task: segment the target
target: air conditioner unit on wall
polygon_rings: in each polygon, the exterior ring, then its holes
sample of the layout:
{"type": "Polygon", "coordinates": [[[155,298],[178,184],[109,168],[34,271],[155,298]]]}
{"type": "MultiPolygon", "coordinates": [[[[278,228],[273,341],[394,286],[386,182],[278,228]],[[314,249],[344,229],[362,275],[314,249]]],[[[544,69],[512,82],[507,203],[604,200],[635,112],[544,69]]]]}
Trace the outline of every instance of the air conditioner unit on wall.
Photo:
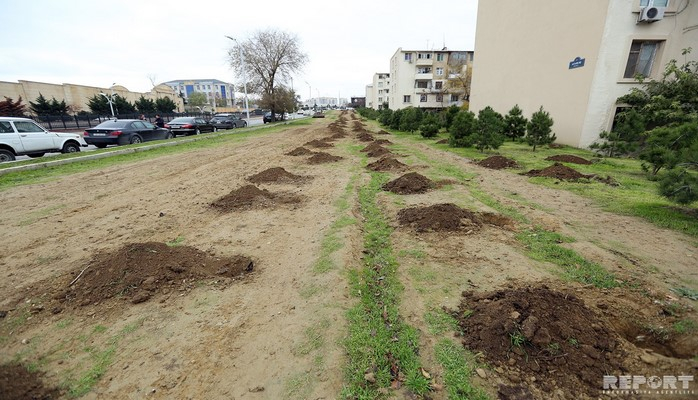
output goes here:
{"type": "Polygon", "coordinates": [[[642,8],[641,9],[638,18],[638,22],[653,22],[658,21],[663,19],[666,7],[659,7],[651,4],[647,6],[642,8]]]}

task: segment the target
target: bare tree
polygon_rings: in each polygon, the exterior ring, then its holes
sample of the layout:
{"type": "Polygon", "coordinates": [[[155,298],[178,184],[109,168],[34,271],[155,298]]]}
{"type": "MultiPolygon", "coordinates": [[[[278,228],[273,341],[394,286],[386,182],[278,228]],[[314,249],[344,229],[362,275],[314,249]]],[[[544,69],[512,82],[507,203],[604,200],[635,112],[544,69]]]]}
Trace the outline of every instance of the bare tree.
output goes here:
{"type": "Polygon", "coordinates": [[[248,38],[241,41],[231,38],[236,43],[228,52],[231,65],[238,74],[247,77],[248,88],[262,96],[261,107],[270,108],[274,119],[276,109],[283,109],[285,94],[277,95],[277,87],[282,83],[289,81],[292,73],[300,72],[302,68],[308,60],[308,56],[300,50],[299,41],[296,35],[272,29],[257,31],[248,38]]]}
{"type": "Polygon", "coordinates": [[[448,72],[448,89],[447,93],[457,94],[463,98],[464,102],[469,102],[472,76],[472,66],[467,65],[465,61],[460,60],[453,63],[449,63],[448,72]]]}

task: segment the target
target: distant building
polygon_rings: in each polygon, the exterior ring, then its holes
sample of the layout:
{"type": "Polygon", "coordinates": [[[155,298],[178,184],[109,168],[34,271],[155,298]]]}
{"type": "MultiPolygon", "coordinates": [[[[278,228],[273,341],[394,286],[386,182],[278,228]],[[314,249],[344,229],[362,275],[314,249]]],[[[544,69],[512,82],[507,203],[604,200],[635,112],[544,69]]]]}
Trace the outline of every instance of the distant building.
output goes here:
{"type": "Polygon", "coordinates": [[[194,92],[204,93],[207,98],[209,106],[213,106],[214,110],[221,108],[231,108],[235,106],[235,89],[233,84],[214,79],[202,79],[198,80],[177,80],[165,82],[162,84],[169,86],[185,100],[194,92]]]}
{"type": "Polygon", "coordinates": [[[453,51],[446,48],[439,50],[404,50],[399,47],[390,60],[390,74],[384,79],[389,79],[389,85],[383,93],[379,93],[380,88],[374,87],[376,102],[382,97],[386,98],[390,109],[395,110],[412,106],[427,109],[442,109],[453,105],[462,106],[467,96],[466,90],[462,85],[458,86],[459,77],[468,73],[468,69],[472,67],[474,55],[474,51],[453,51]]]}
{"type": "Polygon", "coordinates": [[[378,110],[382,109],[385,103],[389,103],[390,79],[390,73],[376,73],[374,75],[372,84],[366,86],[366,107],[378,110]]]}
{"type": "Polygon", "coordinates": [[[348,103],[346,98],[330,97],[318,97],[316,98],[311,98],[307,100],[303,103],[305,107],[309,107],[312,108],[316,106],[319,107],[332,108],[336,108],[344,106],[348,103]]]}
{"type": "Polygon", "coordinates": [[[681,65],[687,60],[698,60],[698,1],[640,0],[552,1],[548,0],[500,0],[479,2],[475,47],[478,53],[477,67],[473,71],[470,109],[475,112],[489,105],[501,113],[506,113],[517,103],[528,117],[542,105],[554,120],[553,130],[559,143],[585,148],[597,140],[600,132],[611,129],[617,108],[616,99],[639,85],[633,78],[637,73],[653,79],[660,77],[668,61],[675,58],[681,65]],[[693,53],[683,56],[682,49],[693,47],[693,53]]]}

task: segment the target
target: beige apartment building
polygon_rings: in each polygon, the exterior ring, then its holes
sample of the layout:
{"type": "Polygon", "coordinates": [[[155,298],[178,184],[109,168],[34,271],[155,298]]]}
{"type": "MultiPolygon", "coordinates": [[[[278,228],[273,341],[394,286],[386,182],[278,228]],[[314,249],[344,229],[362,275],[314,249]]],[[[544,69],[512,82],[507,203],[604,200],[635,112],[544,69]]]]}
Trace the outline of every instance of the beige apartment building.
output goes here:
{"type": "Polygon", "coordinates": [[[473,51],[453,51],[446,48],[439,50],[404,50],[399,47],[390,60],[390,80],[388,88],[387,97],[390,109],[396,110],[412,106],[428,109],[441,109],[452,105],[461,106],[467,99],[466,89],[453,83],[459,81],[458,77],[464,76],[473,63],[473,51]]]}
{"type": "Polygon", "coordinates": [[[382,109],[384,104],[389,102],[388,95],[389,95],[390,75],[389,73],[374,73],[372,84],[366,86],[366,107],[378,110],[382,109]]]}
{"type": "Polygon", "coordinates": [[[633,78],[637,73],[652,78],[660,77],[667,62],[675,58],[681,65],[687,60],[698,60],[698,0],[596,0],[592,1],[498,0],[479,2],[475,47],[478,54],[477,66],[473,71],[470,109],[475,112],[489,105],[504,115],[517,103],[528,117],[542,105],[555,121],[553,128],[558,142],[578,147],[587,147],[598,139],[600,132],[611,129],[617,106],[616,99],[639,85],[633,78]],[[693,51],[688,57],[682,56],[682,49],[693,46],[693,51]]]}
{"type": "Polygon", "coordinates": [[[156,86],[149,92],[142,93],[129,91],[126,87],[118,85],[108,88],[104,88],[71,84],[55,84],[22,80],[16,83],[0,81],[0,100],[8,97],[15,101],[21,97],[28,110],[30,101],[34,103],[41,93],[49,101],[53,98],[59,101],[65,100],[66,105],[70,107],[73,112],[89,111],[88,100],[102,92],[108,95],[116,94],[132,103],[138,100],[141,96],[154,101],[159,98],[169,97],[178,107],[178,111],[184,111],[183,101],[171,87],[163,84],[156,86]]]}

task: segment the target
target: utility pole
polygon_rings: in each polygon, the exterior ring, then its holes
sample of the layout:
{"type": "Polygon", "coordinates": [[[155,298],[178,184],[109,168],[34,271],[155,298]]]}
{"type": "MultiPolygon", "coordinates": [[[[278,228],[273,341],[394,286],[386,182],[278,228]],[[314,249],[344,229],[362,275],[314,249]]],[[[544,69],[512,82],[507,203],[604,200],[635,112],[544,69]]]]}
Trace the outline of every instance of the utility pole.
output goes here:
{"type": "Polygon", "coordinates": [[[243,74],[244,89],[245,101],[245,106],[248,123],[250,118],[249,109],[247,89],[247,85],[246,70],[242,50],[242,48],[239,43],[236,39],[230,36],[225,36],[229,39],[235,42],[238,47],[239,53],[239,57],[243,74]]]}

